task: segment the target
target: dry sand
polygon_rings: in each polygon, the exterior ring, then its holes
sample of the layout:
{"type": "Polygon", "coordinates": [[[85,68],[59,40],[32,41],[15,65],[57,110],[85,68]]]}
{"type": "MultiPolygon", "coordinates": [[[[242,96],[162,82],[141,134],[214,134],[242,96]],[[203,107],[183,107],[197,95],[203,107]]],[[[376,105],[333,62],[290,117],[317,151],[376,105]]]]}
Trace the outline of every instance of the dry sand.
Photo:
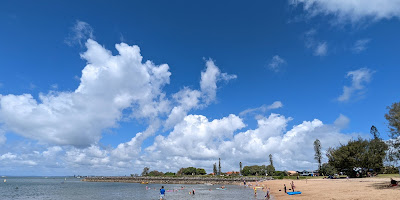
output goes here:
{"type": "MultiPolygon", "coordinates": [[[[270,189],[272,195],[276,200],[301,199],[341,200],[364,200],[368,199],[375,200],[391,200],[400,199],[400,187],[389,187],[390,178],[360,178],[356,179],[319,179],[297,180],[293,180],[296,187],[295,190],[303,192],[302,194],[296,195],[286,195],[283,190],[283,185],[286,184],[287,190],[289,193],[290,184],[292,180],[286,179],[265,181],[257,184],[259,185],[263,185],[270,189]]],[[[252,183],[253,187],[256,184],[252,183]]],[[[396,180],[400,178],[397,177],[396,180]]],[[[264,194],[262,193],[258,195],[264,194]]]]}

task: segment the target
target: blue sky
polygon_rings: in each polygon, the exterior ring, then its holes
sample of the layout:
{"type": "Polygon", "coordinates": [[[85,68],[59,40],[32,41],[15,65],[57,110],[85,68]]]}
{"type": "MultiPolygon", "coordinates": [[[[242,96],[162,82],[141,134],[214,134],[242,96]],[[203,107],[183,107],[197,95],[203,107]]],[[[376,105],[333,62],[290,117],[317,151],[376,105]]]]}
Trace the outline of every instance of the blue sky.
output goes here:
{"type": "Polygon", "coordinates": [[[116,3],[101,1],[36,2],[26,1],[1,1],[0,9],[0,175],[61,175],[94,173],[98,175],[123,175],[140,172],[146,165],[155,170],[176,172],[180,167],[196,166],[204,168],[209,172],[220,156],[223,161],[223,171],[237,170],[239,161],[245,165],[268,164],[268,155],[273,154],[278,170],[316,169],[312,144],[316,138],[320,139],[324,150],[358,136],[369,137],[369,129],[373,124],[377,127],[383,139],[387,139],[386,107],[399,100],[398,85],[400,36],[399,19],[400,2],[385,0],[378,7],[376,2],[359,0],[327,2],[318,0],[278,1],[266,0],[253,2],[211,1],[194,2],[178,1],[123,1],[116,3]]]}

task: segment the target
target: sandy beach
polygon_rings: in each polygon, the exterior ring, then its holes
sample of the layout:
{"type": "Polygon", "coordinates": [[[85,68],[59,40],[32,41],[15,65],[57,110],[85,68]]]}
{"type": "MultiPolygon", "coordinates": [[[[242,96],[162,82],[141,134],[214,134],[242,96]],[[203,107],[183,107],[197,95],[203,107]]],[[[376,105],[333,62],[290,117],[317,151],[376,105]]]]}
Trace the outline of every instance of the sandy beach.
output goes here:
{"type": "MultiPolygon", "coordinates": [[[[355,179],[319,179],[297,180],[293,180],[296,187],[295,190],[303,192],[302,194],[296,195],[288,195],[283,192],[283,185],[286,184],[288,193],[289,191],[291,179],[265,181],[257,184],[259,185],[263,185],[269,188],[275,200],[298,199],[314,199],[341,200],[345,199],[358,200],[363,200],[367,199],[376,200],[381,200],[400,199],[400,187],[389,187],[390,178],[359,178],[355,179]]],[[[393,177],[398,181],[399,177],[393,177]]],[[[254,187],[256,183],[252,183],[254,187]]]]}

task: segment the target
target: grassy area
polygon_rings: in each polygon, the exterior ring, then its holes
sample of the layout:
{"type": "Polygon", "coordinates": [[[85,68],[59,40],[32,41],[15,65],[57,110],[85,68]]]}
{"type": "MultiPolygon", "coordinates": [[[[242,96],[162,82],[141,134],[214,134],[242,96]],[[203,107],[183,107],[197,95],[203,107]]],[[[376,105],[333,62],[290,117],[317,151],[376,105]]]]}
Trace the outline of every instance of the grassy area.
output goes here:
{"type": "Polygon", "coordinates": [[[377,177],[380,178],[400,178],[400,175],[398,174],[378,174],[377,177]]]}

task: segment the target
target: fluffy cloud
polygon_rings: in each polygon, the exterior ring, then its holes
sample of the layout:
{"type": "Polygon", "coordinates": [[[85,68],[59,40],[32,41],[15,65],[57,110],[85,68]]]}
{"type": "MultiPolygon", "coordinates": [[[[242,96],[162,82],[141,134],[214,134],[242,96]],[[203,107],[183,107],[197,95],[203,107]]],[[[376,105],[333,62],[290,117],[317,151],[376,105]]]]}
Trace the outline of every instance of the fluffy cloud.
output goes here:
{"type": "Polygon", "coordinates": [[[365,85],[371,81],[371,77],[374,72],[369,69],[365,68],[363,68],[353,71],[349,71],[346,76],[347,77],[351,77],[351,86],[344,86],[343,89],[343,94],[339,96],[337,100],[341,102],[349,101],[352,96],[355,96],[360,97],[365,91],[365,85]]]}
{"type": "Polygon", "coordinates": [[[201,91],[203,95],[203,101],[207,104],[215,100],[216,96],[217,84],[218,81],[229,81],[229,80],[237,78],[237,76],[235,75],[230,75],[226,73],[222,73],[212,60],[208,60],[206,63],[207,68],[206,69],[206,70],[201,73],[201,78],[200,85],[201,91]]]}
{"type": "MultiPolygon", "coordinates": [[[[314,158],[313,142],[318,138],[321,142],[324,155],[328,147],[335,147],[341,143],[345,143],[350,139],[358,135],[341,134],[341,129],[349,123],[349,119],[341,114],[332,125],[326,124],[317,119],[300,123],[287,130],[288,124],[292,118],[273,113],[257,119],[257,128],[240,131],[247,126],[240,117],[232,114],[222,118],[210,120],[203,115],[188,115],[180,122],[174,126],[173,130],[164,136],[160,135],[156,137],[153,144],[146,148],[144,152],[140,153],[140,145],[142,141],[142,133],[137,134],[133,139],[114,148],[95,145],[83,148],[52,146],[45,149],[15,153],[7,152],[0,155],[0,168],[4,169],[8,167],[18,168],[32,166],[45,169],[52,168],[52,171],[64,169],[63,173],[72,173],[100,175],[104,174],[115,175],[123,175],[131,173],[139,173],[146,166],[154,170],[171,171],[175,172],[181,167],[195,166],[205,168],[209,173],[212,169],[212,164],[222,158],[222,171],[238,170],[238,163],[241,162],[245,165],[256,165],[268,164],[268,155],[272,153],[276,168],[282,170],[292,170],[315,169],[317,164],[314,158]]],[[[25,145],[30,149],[38,148],[33,146],[25,145]]]]}
{"type": "Polygon", "coordinates": [[[184,119],[184,118],[190,110],[207,106],[216,99],[217,83],[221,81],[228,81],[236,78],[236,75],[231,75],[226,73],[222,73],[211,59],[206,61],[206,67],[205,71],[201,72],[200,90],[193,90],[189,88],[185,88],[173,95],[174,101],[178,103],[172,110],[167,119],[165,125],[165,129],[172,128],[176,124],[184,119]]]}
{"type": "Polygon", "coordinates": [[[9,152],[0,156],[0,160],[9,160],[17,158],[15,157],[17,156],[13,154],[9,152]]]}
{"type": "Polygon", "coordinates": [[[10,166],[11,167],[15,165],[20,166],[35,166],[39,163],[35,162],[37,161],[26,159],[27,155],[19,156],[15,154],[9,152],[0,156],[0,161],[3,161],[1,162],[0,163],[0,167],[6,166],[10,166]]]}
{"type": "Polygon", "coordinates": [[[278,72],[280,69],[282,65],[286,64],[286,61],[277,55],[275,55],[271,60],[271,62],[269,64],[269,69],[275,72],[278,72]]]}
{"type": "Polygon", "coordinates": [[[189,115],[180,123],[175,126],[173,131],[167,136],[158,136],[152,146],[146,149],[146,154],[142,158],[142,164],[146,163],[158,169],[165,170],[176,170],[180,167],[191,166],[203,167],[209,171],[212,170],[212,164],[221,158],[223,165],[223,171],[234,170],[238,170],[238,163],[241,162],[245,165],[262,164],[268,164],[268,154],[274,155],[275,164],[278,169],[294,170],[307,169],[315,169],[317,164],[313,157],[314,153],[313,146],[313,142],[318,138],[321,142],[324,153],[328,147],[333,147],[341,143],[347,142],[353,136],[340,133],[340,128],[335,125],[327,125],[316,119],[309,121],[305,121],[298,125],[293,126],[289,131],[286,131],[288,123],[291,119],[278,114],[272,114],[268,116],[258,119],[258,128],[236,133],[234,133],[246,126],[241,119],[233,114],[227,117],[210,121],[206,117],[199,115],[189,115]],[[172,164],[166,167],[164,162],[155,162],[155,160],[167,160],[172,164]]]}
{"type": "Polygon", "coordinates": [[[361,53],[363,51],[367,49],[367,45],[370,41],[370,39],[359,39],[361,40],[357,40],[352,48],[352,51],[355,53],[361,53]]]}
{"type": "Polygon", "coordinates": [[[168,103],[164,98],[162,87],[169,82],[170,73],[168,65],[164,64],[157,66],[150,61],[142,62],[139,46],[130,46],[124,43],[116,44],[119,55],[112,56],[111,52],[90,38],[86,43],[87,51],[80,56],[87,61],[87,65],[82,71],[79,87],[73,92],[51,92],[47,94],[40,94],[38,102],[31,94],[15,95],[11,94],[0,96],[0,122],[6,130],[16,133],[25,137],[52,144],[63,145],[88,146],[97,142],[101,137],[102,130],[116,126],[117,122],[121,119],[123,111],[132,107],[132,112],[135,117],[151,119],[169,111],[168,103]]]}
{"type": "Polygon", "coordinates": [[[380,1],[372,0],[336,0],[332,1],[326,0],[290,0],[291,3],[296,6],[300,6],[312,16],[315,16],[320,14],[325,15],[331,15],[336,16],[339,22],[359,22],[360,20],[371,19],[376,21],[383,19],[389,19],[394,17],[399,18],[400,16],[400,0],[378,0],[380,1]]]}

